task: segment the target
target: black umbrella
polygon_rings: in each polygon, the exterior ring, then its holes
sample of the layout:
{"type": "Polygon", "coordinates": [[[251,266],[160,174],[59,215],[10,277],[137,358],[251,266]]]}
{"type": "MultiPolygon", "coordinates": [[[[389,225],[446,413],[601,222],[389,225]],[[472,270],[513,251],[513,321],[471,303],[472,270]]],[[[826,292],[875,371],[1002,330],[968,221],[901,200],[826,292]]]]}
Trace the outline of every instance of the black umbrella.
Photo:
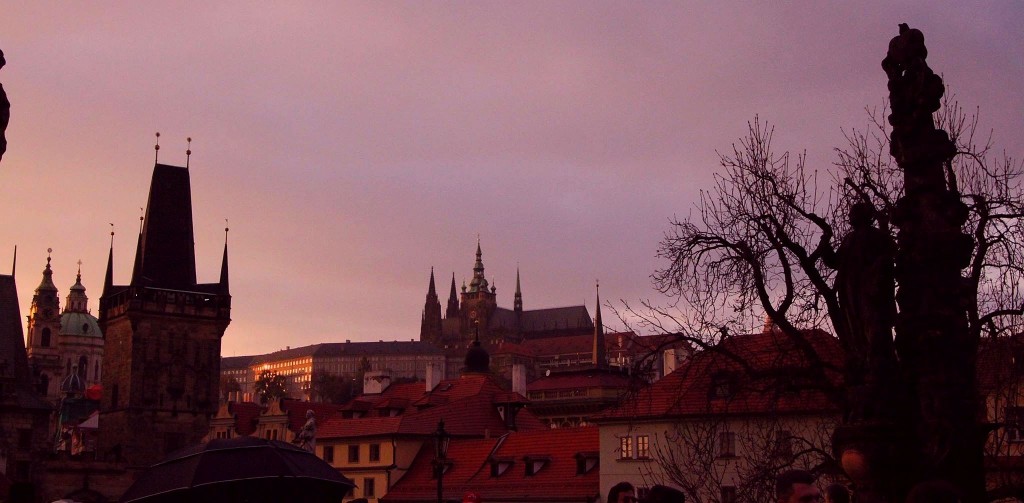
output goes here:
{"type": "Polygon", "coordinates": [[[355,484],[312,453],[288,443],[251,437],[238,437],[231,439],[215,439],[207,443],[177,451],[144,472],[120,499],[122,503],[156,503],[186,501],[193,502],[244,502],[255,503],[285,501],[339,502],[355,484]]]}

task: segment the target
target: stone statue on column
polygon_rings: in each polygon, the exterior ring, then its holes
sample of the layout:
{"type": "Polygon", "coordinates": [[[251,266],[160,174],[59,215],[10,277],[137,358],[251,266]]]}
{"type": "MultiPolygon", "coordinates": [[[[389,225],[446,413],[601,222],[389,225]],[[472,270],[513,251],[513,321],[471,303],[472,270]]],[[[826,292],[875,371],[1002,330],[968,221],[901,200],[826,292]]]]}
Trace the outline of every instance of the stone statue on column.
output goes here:
{"type": "MultiPolygon", "coordinates": [[[[5,135],[5,132],[9,122],[10,114],[10,103],[4,90],[2,84],[0,84],[0,160],[2,160],[3,155],[6,151],[7,143],[5,135]]],[[[3,52],[0,49],[0,68],[1,70],[6,63],[3,52]]]]}

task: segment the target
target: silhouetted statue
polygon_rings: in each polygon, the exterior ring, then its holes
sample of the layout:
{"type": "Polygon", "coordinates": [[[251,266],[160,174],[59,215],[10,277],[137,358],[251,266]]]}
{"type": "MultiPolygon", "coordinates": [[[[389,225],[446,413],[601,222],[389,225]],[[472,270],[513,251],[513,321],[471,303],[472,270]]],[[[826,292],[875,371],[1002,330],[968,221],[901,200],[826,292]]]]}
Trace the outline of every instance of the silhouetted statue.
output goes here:
{"type": "MultiPolygon", "coordinates": [[[[0,84],[0,160],[2,160],[3,155],[6,151],[7,143],[5,133],[7,127],[9,123],[10,113],[10,103],[3,88],[2,84],[0,84]]],[[[0,50],[0,68],[1,70],[6,63],[2,50],[0,50]]]]}
{"type": "Polygon", "coordinates": [[[878,403],[867,404],[866,400],[877,401],[879,397],[877,385],[892,373],[895,357],[892,331],[896,316],[894,258],[895,245],[889,233],[873,226],[875,210],[871,204],[861,202],[852,205],[849,214],[850,230],[833,256],[826,263],[836,269],[835,287],[842,312],[842,326],[837,328],[846,351],[848,387],[859,387],[861,392],[851,405],[851,420],[871,419],[884,404],[878,403]]]}
{"type": "Polygon", "coordinates": [[[307,420],[300,431],[296,435],[292,443],[296,444],[300,447],[310,452],[315,452],[316,430],[316,424],[314,410],[307,410],[306,415],[307,420]]]}

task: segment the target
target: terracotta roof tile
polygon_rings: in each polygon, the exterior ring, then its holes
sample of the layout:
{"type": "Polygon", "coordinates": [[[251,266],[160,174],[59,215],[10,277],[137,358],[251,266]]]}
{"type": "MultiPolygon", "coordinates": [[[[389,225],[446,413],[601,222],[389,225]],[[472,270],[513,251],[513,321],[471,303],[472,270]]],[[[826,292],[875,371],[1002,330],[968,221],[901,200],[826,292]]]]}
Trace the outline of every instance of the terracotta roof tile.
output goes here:
{"type": "MultiPolygon", "coordinates": [[[[630,418],[720,414],[836,410],[836,405],[820,389],[814,375],[807,372],[808,362],[797,349],[793,340],[779,331],[764,333],[739,335],[729,338],[714,349],[698,352],[685,365],[649,387],[641,390],[621,405],[592,417],[597,421],[630,418]],[[713,398],[714,387],[720,384],[732,389],[724,394],[728,397],[713,398]],[[754,378],[748,378],[743,367],[737,359],[747,363],[758,375],[754,378]],[[736,355],[735,359],[726,356],[726,352],[736,355]]],[[[842,354],[838,341],[835,337],[819,330],[809,330],[802,333],[826,366],[825,375],[832,385],[839,385],[842,354]]]]}
{"type": "MultiPolygon", "coordinates": [[[[464,494],[471,491],[477,493],[483,501],[518,501],[522,502],[539,501],[592,501],[599,492],[599,469],[595,468],[583,474],[577,473],[577,454],[594,453],[599,449],[598,429],[594,426],[553,430],[549,429],[532,432],[514,432],[497,439],[452,440],[447,458],[452,461],[444,479],[445,499],[461,500],[464,494]],[[499,476],[492,476],[490,465],[492,459],[508,460],[513,464],[499,476]],[[526,461],[531,460],[543,460],[543,465],[533,475],[527,475],[526,461]]],[[[388,493],[381,501],[391,503],[433,501],[436,497],[436,480],[432,476],[433,451],[425,448],[420,450],[410,470],[388,493]]]]}

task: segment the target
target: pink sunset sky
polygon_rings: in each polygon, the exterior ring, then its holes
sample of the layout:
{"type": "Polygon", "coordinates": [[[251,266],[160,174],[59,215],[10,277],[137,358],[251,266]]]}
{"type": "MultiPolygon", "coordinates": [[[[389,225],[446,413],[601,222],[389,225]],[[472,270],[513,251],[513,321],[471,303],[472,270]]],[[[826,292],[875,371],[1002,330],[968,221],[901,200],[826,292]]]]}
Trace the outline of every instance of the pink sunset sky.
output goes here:
{"type": "Polygon", "coordinates": [[[161,132],[160,162],[184,166],[187,136],[193,137],[191,165],[197,262],[200,282],[217,281],[225,218],[229,220],[233,321],[223,340],[223,355],[253,354],[327,341],[416,339],[431,266],[444,302],[453,271],[459,284],[470,277],[479,234],[487,276],[497,287],[499,305],[511,307],[518,264],[526,309],[585,303],[594,313],[594,281],[600,278],[602,299],[671,301],[653,292],[648,275],[660,265],[654,254],[671,215],[685,216],[718,168],[716,151],[727,151],[755,114],[774,125],[778,150],[807,151],[809,166],[828,171],[846,129],[867,125],[866,106],[880,106],[887,90],[880,62],[901,21],[925,32],[930,64],[967,108],[980,107],[982,128],[994,130],[996,144],[1018,157],[1024,150],[1024,3],[958,2],[814,2],[781,5],[777,2],[10,2],[0,7],[0,46],[9,62],[0,75],[12,105],[8,151],[0,164],[0,264],[9,264],[18,245],[17,277],[24,315],[51,247],[55,279],[63,301],[79,261],[94,313],[102,287],[111,222],[115,224],[115,282],[128,282],[153,163],[154,132],[161,132]]]}

